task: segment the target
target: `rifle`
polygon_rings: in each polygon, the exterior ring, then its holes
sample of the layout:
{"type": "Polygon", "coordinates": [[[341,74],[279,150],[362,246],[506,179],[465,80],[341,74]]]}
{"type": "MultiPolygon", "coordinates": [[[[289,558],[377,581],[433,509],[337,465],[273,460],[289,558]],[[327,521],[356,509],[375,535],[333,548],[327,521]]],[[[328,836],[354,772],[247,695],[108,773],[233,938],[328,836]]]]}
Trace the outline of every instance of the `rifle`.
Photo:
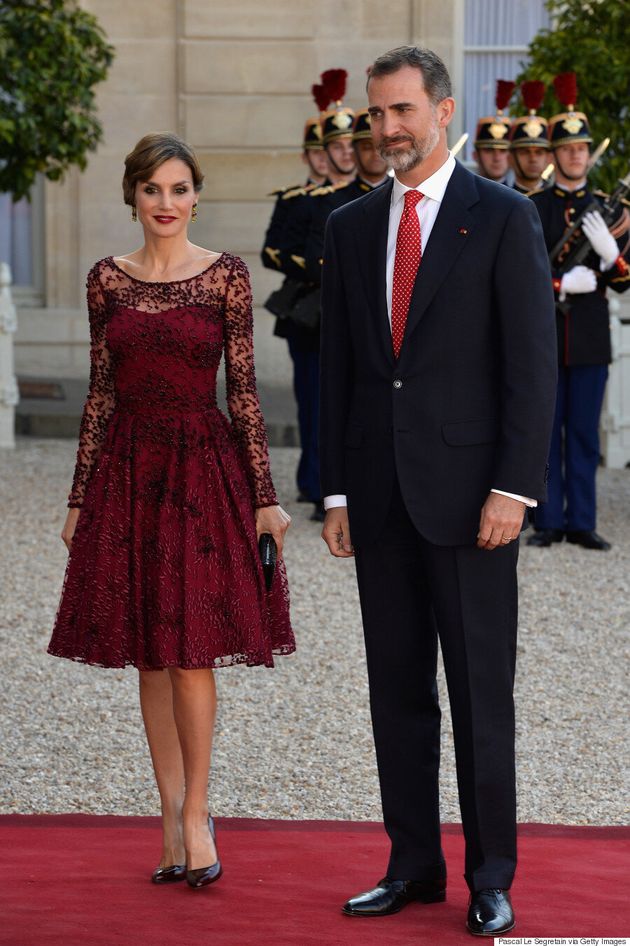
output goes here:
{"type": "Polygon", "coordinates": [[[618,180],[618,185],[612,195],[606,195],[601,204],[592,199],[551,250],[549,256],[552,266],[561,276],[574,267],[583,263],[591,251],[591,244],[581,230],[581,226],[585,215],[596,210],[600,212],[606,224],[610,228],[629,205],[626,197],[630,191],[630,172],[623,179],[618,180]]]}

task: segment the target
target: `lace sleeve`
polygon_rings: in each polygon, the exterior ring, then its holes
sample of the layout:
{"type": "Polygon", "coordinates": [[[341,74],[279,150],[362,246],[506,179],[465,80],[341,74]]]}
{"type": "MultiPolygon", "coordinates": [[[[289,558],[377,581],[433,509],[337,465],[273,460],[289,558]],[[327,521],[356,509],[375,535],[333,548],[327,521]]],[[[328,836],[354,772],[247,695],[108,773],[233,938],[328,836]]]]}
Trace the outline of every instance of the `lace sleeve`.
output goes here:
{"type": "Polygon", "coordinates": [[[98,265],[89,272],[87,283],[87,297],[90,327],[90,377],[88,394],[84,408],[80,427],[79,444],[72,488],[68,503],[69,508],[82,506],[87,484],[98,458],[106,432],[109,419],[114,409],[115,399],[112,369],[106,339],[107,314],[103,290],[100,280],[98,265]]]}
{"type": "Polygon", "coordinates": [[[255,377],[253,343],[252,298],[248,270],[242,260],[236,259],[228,279],[226,292],[225,329],[225,356],[227,391],[227,404],[233,428],[241,444],[248,461],[249,474],[257,508],[276,504],[277,500],[270,473],[267,437],[263,418],[260,409],[255,377]]]}

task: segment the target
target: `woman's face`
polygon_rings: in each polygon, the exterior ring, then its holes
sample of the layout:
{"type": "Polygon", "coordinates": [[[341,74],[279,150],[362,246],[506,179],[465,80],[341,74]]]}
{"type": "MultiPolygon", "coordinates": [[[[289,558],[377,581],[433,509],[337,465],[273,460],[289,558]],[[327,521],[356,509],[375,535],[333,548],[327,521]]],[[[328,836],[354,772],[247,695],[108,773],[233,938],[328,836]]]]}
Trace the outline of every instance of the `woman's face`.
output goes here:
{"type": "Polygon", "coordinates": [[[194,189],[191,170],[185,162],[177,158],[172,158],[160,165],[153,173],[149,181],[137,182],[135,192],[135,199],[137,215],[145,230],[154,235],[172,237],[186,230],[193,207],[197,203],[198,196],[194,189]]]}

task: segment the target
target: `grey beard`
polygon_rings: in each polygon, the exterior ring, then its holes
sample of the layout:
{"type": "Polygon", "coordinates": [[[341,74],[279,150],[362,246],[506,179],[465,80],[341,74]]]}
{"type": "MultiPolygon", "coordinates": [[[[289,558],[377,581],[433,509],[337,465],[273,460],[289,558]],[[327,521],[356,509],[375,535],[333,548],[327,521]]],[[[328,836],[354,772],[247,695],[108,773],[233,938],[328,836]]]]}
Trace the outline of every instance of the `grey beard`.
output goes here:
{"type": "Polygon", "coordinates": [[[424,161],[431,153],[439,142],[439,128],[433,128],[422,143],[415,139],[411,147],[406,151],[398,151],[389,152],[383,147],[379,148],[379,154],[391,169],[405,173],[411,170],[424,161]]]}

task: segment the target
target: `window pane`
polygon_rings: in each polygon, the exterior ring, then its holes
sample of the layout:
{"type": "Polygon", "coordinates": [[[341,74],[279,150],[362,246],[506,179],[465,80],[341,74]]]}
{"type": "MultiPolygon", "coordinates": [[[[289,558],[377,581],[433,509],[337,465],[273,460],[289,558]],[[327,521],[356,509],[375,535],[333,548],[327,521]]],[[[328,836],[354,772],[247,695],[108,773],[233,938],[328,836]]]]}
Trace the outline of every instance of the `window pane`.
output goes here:
{"type": "Polygon", "coordinates": [[[467,160],[472,160],[473,143],[477,120],[481,117],[493,114],[495,110],[496,79],[514,80],[526,58],[526,48],[538,30],[549,25],[549,16],[545,8],[544,0],[465,0],[464,75],[463,102],[464,128],[469,134],[465,155],[467,160]],[[515,47],[521,47],[523,51],[501,51],[485,52],[486,47],[515,47]]]}
{"type": "Polygon", "coordinates": [[[535,33],[544,26],[548,25],[549,18],[544,6],[544,0],[465,0],[465,46],[496,46],[527,45],[535,33]]]}
{"type": "Polygon", "coordinates": [[[10,266],[14,285],[31,286],[33,282],[33,260],[32,205],[25,199],[14,204],[10,194],[0,194],[0,260],[8,262],[10,266]]]}

